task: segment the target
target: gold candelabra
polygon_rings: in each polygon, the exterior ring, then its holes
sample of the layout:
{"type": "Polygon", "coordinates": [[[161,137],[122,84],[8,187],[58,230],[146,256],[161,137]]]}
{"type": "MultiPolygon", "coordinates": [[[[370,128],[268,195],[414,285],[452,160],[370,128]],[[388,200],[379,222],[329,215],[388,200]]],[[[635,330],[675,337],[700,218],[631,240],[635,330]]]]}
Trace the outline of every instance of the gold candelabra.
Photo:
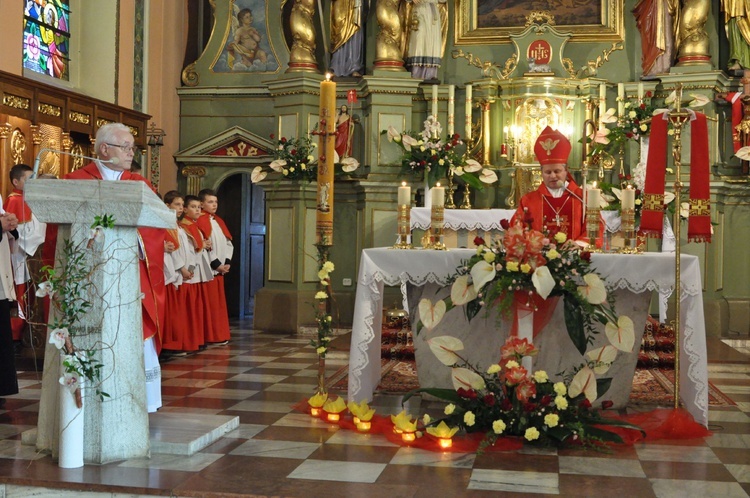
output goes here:
{"type": "Polygon", "coordinates": [[[398,238],[396,244],[391,248],[398,249],[412,249],[411,237],[410,214],[411,205],[403,204],[398,206],[397,231],[398,238]]]}
{"type": "Polygon", "coordinates": [[[589,207],[585,210],[586,216],[586,222],[587,236],[589,240],[589,245],[587,249],[592,252],[597,252],[596,243],[599,234],[600,220],[600,207],[593,208],[589,207]]]}
{"type": "Polygon", "coordinates": [[[446,194],[445,209],[456,209],[456,206],[453,197],[456,188],[454,184],[454,170],[451,168],[449,168],[447,175],[448,187],[447,185],[446,194]]]}
{"type": "Polygon", "coordinates": [[[620,252],[630,254],[638,253],[637,244],[637,238],[635,228],[635,209],[621,209],[621,224],[624,236],[624,245],[620,252]]]}
{"type": "Polygon", "coordinates": [[[433,205],[431,209],[431,219],[430,228],[427,234],[427,245],[423,244],[425,249],[444,250],[448,250],[444,243],[444,206],[440,205],[433,205]]]}

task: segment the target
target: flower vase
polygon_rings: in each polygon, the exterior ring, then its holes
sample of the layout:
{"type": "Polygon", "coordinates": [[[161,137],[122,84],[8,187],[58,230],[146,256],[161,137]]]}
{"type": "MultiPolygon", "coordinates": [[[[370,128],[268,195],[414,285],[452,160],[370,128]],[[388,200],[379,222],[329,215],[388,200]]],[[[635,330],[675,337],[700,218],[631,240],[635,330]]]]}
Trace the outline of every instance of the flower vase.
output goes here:
{"type": "Polygon", "coordinates": [[[427,172],[425,170],[424,177],[424,195],[423,204],[425,208],[431,209],[432,203],[431,193],[430,190],[428,176],[427,172]]]}
{"type": "MultiPolygon", "coordinates": [[[[517,316],[518,338],[522,340],[526,339],[529,344],[533,344],[534,316],[534,310],[521,310],[520,308],[517,312],[517,316]]],[[[526,369],[529,374],[532,372],[532,356],[524,356],[521,361],[521,365],[526,369]]]]}
{"type": "MultiPolygon", "coordinates": [[[[67,386],[61,384],[60,401],[59,457],[59,467],[64,468],[81,468],[84,464],[83,456],[84,450],[83,442],[84,436],[83,384],[79,382],[81,407],[78,407],[76,392],[72,392],[67,386]]],[[[74,357],[63,355],[61,359],[61,378],[65,375],[66,369],[64,365],[65,360],[74,357]]]]}

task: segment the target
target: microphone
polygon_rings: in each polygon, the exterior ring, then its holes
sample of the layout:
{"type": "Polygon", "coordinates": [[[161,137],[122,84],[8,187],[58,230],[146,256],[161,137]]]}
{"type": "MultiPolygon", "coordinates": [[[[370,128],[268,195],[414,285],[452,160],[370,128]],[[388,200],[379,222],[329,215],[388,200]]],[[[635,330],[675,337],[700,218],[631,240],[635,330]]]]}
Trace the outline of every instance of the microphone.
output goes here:
{"type": "Polygon", "coordinates": [[[558,180],[557,184],[557,188],[564,188],[566,192],[570,193],[570,194],[578,200],[583,203],[583,199],[565,185],[565,182],[561,180],[558,180]]]}
{"type": "Polygon", "coordinates": [[[44,153],[53,152],[74,157],[82,158],[87,159],[94,161],[98,161],[104,164],[118,165],[120,161],[118,157],[114,157],[108,160],[101,160],[97,158],[73,153],[55,149],[47,148],[43,148],[38,153],[34,163],[33,169],[33,173],[30,178],[33,179],[37,178],[38,168],[39,170],[40,162],[41,158],[44,153]]]}

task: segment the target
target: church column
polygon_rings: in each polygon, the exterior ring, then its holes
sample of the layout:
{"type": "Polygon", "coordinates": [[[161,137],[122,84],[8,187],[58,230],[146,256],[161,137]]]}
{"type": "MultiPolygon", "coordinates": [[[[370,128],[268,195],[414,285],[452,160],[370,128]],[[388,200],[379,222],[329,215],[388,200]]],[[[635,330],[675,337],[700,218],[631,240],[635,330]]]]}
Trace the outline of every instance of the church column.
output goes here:
{"type": "MultiPolygon", "coordinates": [[[[72,157],[66,154],[62,154],[60,160],[61,158],[60,171],[60,177],[63,177],[71,171],[71,163],[72,157]]],[[[71,152],[73,142],[70,137],[70,133],[66,132],[61,132],[61,147],[64,152],[71,152]]]]}
{"type": "Polygon", "coordinates": [[[676,66],[707,66],[711,68],[711,58],[709,50],[709,39],[705,27],[711,8],[709,0],[683,0],[677,36],[679,42],[678,61],[676,66]]]}
{"type": "Polygon", "coordinates": [[[201,166],[187,166],[182,169],[182,175],[187,178],[186,195],[193,195],[197,196],[202,187],[202,178],[206,176],[207,171],[205,167],[201,166]]]}
{"type": "Polygon", "coordinates": [[[377,0],[376,11],[376,16],[379,28],[376,40],[376,51],[374,65],[374,70],[400,71],[404,71],[404,62],[401,47],[404,34],[398,12],[398,8],[399,0],[377,0]]]}
{"type": "Polygon", "coordinates": [[[293,41],[290,53],[290,58],[287,71],[288,73],[301,72],[318,72],[318,66],[315,57],[315,50],[316,46],[315,39],[316,34],[313,19],[315,11],[315,5],[314,0],[295,0],[293,8],[292,6],[290,19],[293,41]]]}
{"type": "MultiPolygon", "coordinates": [[[[0,126],[0,178],[8,178],[9,171],[12,166],[12,161],[8,152],[9,148],[8,142],[12,131],[12,126],[8,122],[0,126]]],[[[2,191],[2,196],[4,200],[11,191],[10,182],[3,182],[4,187],[2,191]]]]}

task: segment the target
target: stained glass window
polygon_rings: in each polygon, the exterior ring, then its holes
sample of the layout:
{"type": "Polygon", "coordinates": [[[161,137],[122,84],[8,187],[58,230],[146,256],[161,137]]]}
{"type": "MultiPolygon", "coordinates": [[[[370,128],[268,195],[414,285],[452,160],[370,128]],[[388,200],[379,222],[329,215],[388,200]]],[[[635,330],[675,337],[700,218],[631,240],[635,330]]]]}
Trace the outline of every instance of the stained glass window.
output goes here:
{"type": "Polygon", "coordinates": [[[25,5],[24,12],[24,21],[23,66],[27,69],[59,79],[68,80],[70,39],[69,18],[70,12],[68,0],[23,0],[25,5]]]}

